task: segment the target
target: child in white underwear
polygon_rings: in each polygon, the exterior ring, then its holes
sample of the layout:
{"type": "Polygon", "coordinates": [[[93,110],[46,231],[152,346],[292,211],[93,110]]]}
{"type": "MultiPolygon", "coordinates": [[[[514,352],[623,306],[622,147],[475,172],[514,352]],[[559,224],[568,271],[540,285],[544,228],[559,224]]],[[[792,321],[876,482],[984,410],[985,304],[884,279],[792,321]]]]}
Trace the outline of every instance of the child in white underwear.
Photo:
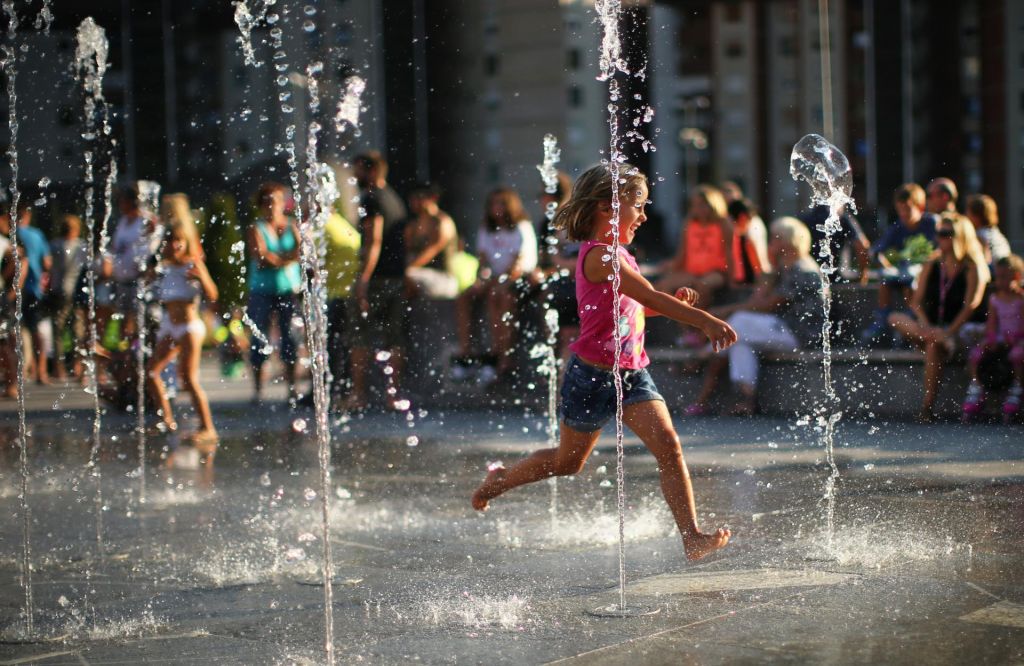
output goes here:
{"type": "Polygon", "coordinates": [[[216,445],[217,438],[207,397],[199,382],[199,360],[206,328],[199,314],[199,296],[211,302],[216,300],[218,291],[205,265],[197,229],[193,220],[187,197],[183,193],[163,196],[162,211],[165,234],[162,246],[156,286],[157,296],[163,307],[163,315],[156,337],[156,347],[147,368],[147,383],[157,400],[164,429],[172,432],[178,428],[161,377],[162,371],[174,357],[180,355],[179,370],[184,390],[190,393],[200,422],[200,428],[187,438],[195,445],[216,445]]]}

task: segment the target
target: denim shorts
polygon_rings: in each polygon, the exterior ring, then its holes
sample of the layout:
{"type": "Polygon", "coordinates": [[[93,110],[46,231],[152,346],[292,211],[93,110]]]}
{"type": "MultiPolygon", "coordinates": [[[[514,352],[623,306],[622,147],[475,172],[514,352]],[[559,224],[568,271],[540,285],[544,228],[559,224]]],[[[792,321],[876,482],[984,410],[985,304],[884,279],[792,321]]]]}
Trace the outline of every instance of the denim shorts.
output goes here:
{"type": "MultiPolygon", "coordinates": [[[[614,418],[616,410],[616,399],[613,372],[589,365],[573,354],[566,371],[561,392],[561,417],[564,424],[574,430],[582,432],[594,432],[600,430],[610,419],[614,418]]],[[[622,370],[623,406],[654,400],[664,401],[647,370],[622,370]]]]}

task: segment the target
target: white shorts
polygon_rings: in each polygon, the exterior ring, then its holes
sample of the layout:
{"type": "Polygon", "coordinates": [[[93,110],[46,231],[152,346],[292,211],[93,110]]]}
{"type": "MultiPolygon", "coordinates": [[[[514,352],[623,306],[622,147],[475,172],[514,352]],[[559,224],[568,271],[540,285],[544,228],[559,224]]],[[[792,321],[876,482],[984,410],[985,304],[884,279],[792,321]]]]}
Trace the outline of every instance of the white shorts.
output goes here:
{"type": "Polygon", "coordinates": [[[194,337],[204,337],[206,332],[206,327],[203,321],[197,318],[190,321],[177,324],[172,323],[165,313],[161,320],[156,336],[158,341],[168,337],[174,340],[178,340],[187,335],[194,337]]]}
{"type": "Polygon", "coordinates": [[[455,276],[436,269],[418,267],[407,269],[407,275],[415,284],[418,291],[427,298],[446,299],[454,299],[458,294],[458,281],[455,276]]]}

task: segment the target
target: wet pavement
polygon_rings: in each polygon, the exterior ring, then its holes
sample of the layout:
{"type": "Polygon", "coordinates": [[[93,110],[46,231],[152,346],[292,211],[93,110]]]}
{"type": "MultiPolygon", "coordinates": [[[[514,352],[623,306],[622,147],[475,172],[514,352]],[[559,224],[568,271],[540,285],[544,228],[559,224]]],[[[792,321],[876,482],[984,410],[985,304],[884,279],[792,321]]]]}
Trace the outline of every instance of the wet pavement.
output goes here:
{"type": "MultiPolygon", "coordinates": [[[[613,439],[606,437],[580,476],[516,490],[494,501],[486,515],[474,514],[467,501],[489,460],[510,462],[544,444],[544,417],[513,406],[498,413],[418,412],[375,415],[335,424],[331,541],[334,555],[334,632],[338,663],[577,663],[581,664],[850,663],[1024,663],[1024,429],[989,426],[919,426],[872,422],[839,424],[837,527],[830,549],[824,531],[824,455],[813,428],[788,419],[715,419],[678,421],[705,528],[727,524],[735,534],[729,548],[696,565],[685,561],[677,533],[658,491],[654,460],[627,434],[627,603],[659,612],[642,618],[598,618],[587,612],[618,602],[613,439]]],[[[0,664],[220,663],[255,664],[324,663],[317,454],[306,413],[262,412],[258,429],[248,407],[218,416],[224,440],[212,462],[165,437],[151,440],[145,503],[140,502],[136,441],[127,419],[109,419],[99,468],[104,510],[97,540],[96,478],[87,471],[89,413],[34,419],[30,493],[35,633],[26,637],[19,618],[26,599],[20,582],[22,544],[16,448],[6,446],[0,462],[0,568],[0,664]]]]}

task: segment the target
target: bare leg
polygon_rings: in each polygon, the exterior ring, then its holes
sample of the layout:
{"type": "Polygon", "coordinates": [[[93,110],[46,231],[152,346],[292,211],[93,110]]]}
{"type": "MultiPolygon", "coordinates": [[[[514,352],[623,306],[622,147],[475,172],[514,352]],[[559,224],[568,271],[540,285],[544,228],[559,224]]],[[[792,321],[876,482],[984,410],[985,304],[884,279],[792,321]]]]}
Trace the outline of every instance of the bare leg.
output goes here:
{"type": "Polygon", "coordinates": [[[904,313],[894,313],[889,316],[888,321],[891,326],[901,335],[905,338],[919,345],[923,342],[923,327],[912,317],[904,313]]]}
{"type": "Polygon", "coordinates": [[[15,358],[12,348],[13,342],[11,337],[5,337],[0,340],[0,368],[3,372],[5,385],[4,390],[4,397],[11,398],[18,398],[17,376],[15,358]]]}
{"type": "Polygon", "coordinates": [[[701,532],[698,525],[692,486],[679,441],[665,403],[656,399],[626,406],[623,413],[625,423],[637,434],[654,456],[658,463],[662,492],[680,530],[687,559],[697,560],[725,546],[731,535],[730,529],[720,528],[713,533],[701,532]]]}
{"type": "Polygon", "coordinates": [[[707,408],[714,393],[718,386],[721,374],[728,365],[728,356],[724,354],[715,354],[709,361],[704,373],[704,378],[701,391],[694,404],[702,408],[707,408]]]}
{"type": "Polygon", "coordinates": [[[48,362],[44,348],[42,335],[37,330],[30,333],[31,342],[35,359],[35,363],[36,383],[46,385],[50,383],[48,369],[48,362]]]}
{"type": "Polygon", "coordinates": [[[579,472],[592,451],[600,435],[600,431],[590,432],[579,432],[562,423],[560,430],[560,443],[558,448],[549,448],[537,451],[508,469],[500,468],[491,470],[483,482],[474,493],[471,500],[474,508],[481,511],[486,510],[490,500],[516,487],[554,476],[568,476],[579,472]]]}
{"type": "Polygon", "coordinates": [[[892,307],[892,294],[890,286],[884,283],[879,286],[878,299],[878,304],[880,309],[887,310],[892,307]]]}
{"type": "Polygon", "coordinates": [[[351,410],[357,410],[365,408],[367,403],[367,372],[370,361],[370,349],[363,347],[354,347],[351,352],[350,361],[351,385],[352,389],[345,403],[345,408],[351,410]]]}
{"type": "Polygon", "coordinates": [[[500,372],[511,368],[512,360],[508,355],[513,343],[513,333],[511,319],[507,315],[515,310],[515,297],[508,285],[498,285],[491,292],[487,301],[492,332],[492,351],[498,359],[498,368],[500,372]]]}
{"type": "Polygon", "coordinates": [[[296,397],[295,381],[296,375],[296,364],[294,363],[283,362],[283,372],[288,392],[288,399],[293,401],[296,397]]]}
{"type": "Polygon", "coordinates": [[[925,350],[926,358],[925,366],[924,395],[921,411],[923,416],[926,414],[930,415],[932,411],[937,395],[938,386],[946,356],[944,345],[933,343],[928,343],[925,350]]]}
{"type": "Polygon", "coordinates": [[[732,414],[738,416],[751,416],[757,412],[757,392],[755,386],[749,383],[737,382],[736,387],[740,394],[741,398],[740,402],[732,409],[732,414]]]}
{"type": "Polygon", "coordinates": [[[472,338],[472,314],[475,301],[480,294],[481,284],[478,282],[469,287],[466,291],[459,295],[456,300],[456,329],[459,346],[459,355],[464,356],[470,354],[472,338]]]}
{"type": "Polygon", "coordinates": [[[181,350],[181,362],[179,370],[184,389],[192,395],[193,403],[200,421],[200,430],[195,433],[193,437],[194,441],[208,441],[217,437],[208,400],[205,392],[199,384],[199,370],[202,340],[202,335],[187,333],[178,340],[181,350]]]}
{"type": "Polygon", "coordinates": [[[159,340],[156,346],[152,357],[147,367],[146,379],[148,388],[155,397],[160,409],[162,420],[167,427],[172,430],[176,429],[177,425],[173,417],[171,405],[166,393],[161,377],[161,372],[179,352],[174,340],[168,336],[159,340]]]}

